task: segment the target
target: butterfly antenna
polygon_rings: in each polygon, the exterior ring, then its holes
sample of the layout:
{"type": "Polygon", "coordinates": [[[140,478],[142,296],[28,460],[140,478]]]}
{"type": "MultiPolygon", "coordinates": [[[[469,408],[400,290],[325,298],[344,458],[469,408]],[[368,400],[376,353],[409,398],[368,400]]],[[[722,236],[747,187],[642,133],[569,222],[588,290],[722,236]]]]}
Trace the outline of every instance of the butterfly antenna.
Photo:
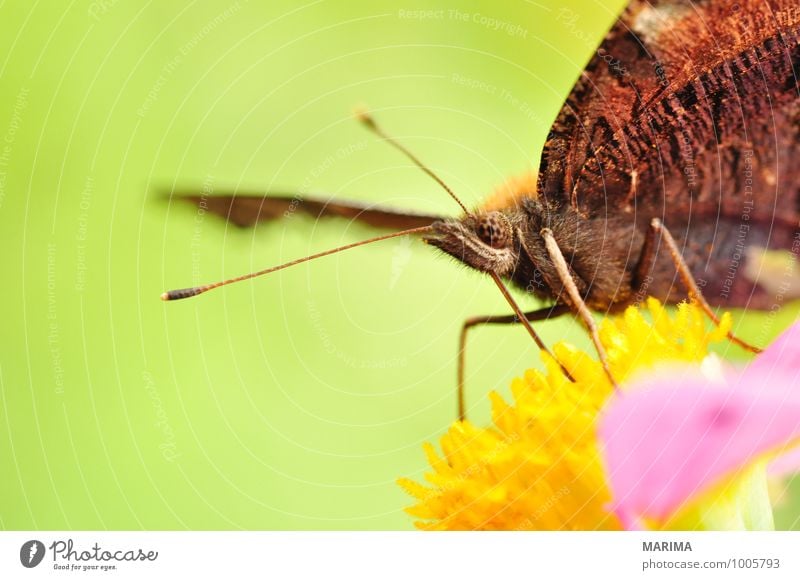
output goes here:
{"type": "Polygon", "coordinates": [[[471,214],[464,204],[447,184],[408,149],[384,131],[376,122],[366,109],[356,109],[356,117],[366,127],[389,144],[401,152],[416,165],[437,182],[458,204],[466,214],[471,214]]]}
{"type": "Polygon", "coordinates": [[[331,249],[259,271],[233,278],[209,284],[164,292],[160,298],[165,301],[179,300],[195,296],[225,285],[251,279],[319,258],[341,252],[350,249],[372,243],[402,236],[430,231],[432,226],[423,226],[379,236],[331,249]]]}

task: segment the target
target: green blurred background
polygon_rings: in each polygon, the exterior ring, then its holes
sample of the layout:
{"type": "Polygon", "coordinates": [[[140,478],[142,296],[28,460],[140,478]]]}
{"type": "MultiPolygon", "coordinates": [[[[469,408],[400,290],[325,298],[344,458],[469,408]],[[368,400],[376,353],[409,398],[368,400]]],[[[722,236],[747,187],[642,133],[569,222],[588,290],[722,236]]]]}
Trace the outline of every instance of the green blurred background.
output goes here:
{"type": "MultiPolygon", "coordinates": [[[[185,302],[166,304],[158,300],[161,291],[236,275],[369,236],[367,228],[341,221],[315,222],[299,217],[253,231],[233,229],[184,205],[168,205],[158,192],[171,188],[313,191],[456,215],[458,208],[433,182],[352,120],[352,106],[366,102],[381,121],[442,175],[472,205],[508,176],[536,167],[543,140],[571,85],[625,1],[391,2],[366,1],[137,3],[124,0],[0,3],[0,226],[5,281],[0,309],[0,527],[7,529],[410,529],[412,521],[401,511],[410,501],[394,482],[399,475],[419,478],[426,466],[420,444],[439,438],[455,416],[455,358],[460,322],[469,315],[507,312],[507,306],[491,283],[413,240],[398,239],[332,257],[185,302]]],[[[488,421],[487,393],[538,362],[538,354],[520,329],[487,328],[474,332],[468,349],[468,397],[471,419],[488,421]]],[[[563,338],[587,345],[582,329],[568,319],[539,325],[547,343],[563,338]]],[[[787,504],[777,523],[791,527],[798,510],[787,504]]],[[[740,331],[757,328],[763,319],[754,314],[740,331]]],[[[787,322],[785,317],[768,330],[775,335],[787,322]]]]}

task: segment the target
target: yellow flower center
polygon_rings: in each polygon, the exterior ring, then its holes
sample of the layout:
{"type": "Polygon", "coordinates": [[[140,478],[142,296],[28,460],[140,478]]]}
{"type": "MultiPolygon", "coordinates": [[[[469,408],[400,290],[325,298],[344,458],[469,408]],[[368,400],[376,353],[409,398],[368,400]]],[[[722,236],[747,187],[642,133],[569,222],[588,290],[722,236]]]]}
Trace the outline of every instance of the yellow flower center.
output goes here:
{"type": "MultiPolygon", "coordinates": [[[[507,404],[496,392],[491,392],[493,427],[479,428],[467,421],[454,423],[441,440],[442,458],[429,443],[424,446],[432,471],[425,475],[428,486],[403,478],[398,483],[419,502],[407,509],[421,529],[446,530],[575,530],[620,529],[620,522],[605,509],[610,497],[597,442],[595,425],[599,412],[613,390],[599,362],[568,344],[559,342],[553,349],[557,361],[543,354],[546,371],[530,370],[512,382],[513,405],[507,404]],[[567,380],[559,367],[560,362],[576,381],[567,380]]],[[[720,326],[709,331],[702,309],[692,304],[681,304],[671,316],[656,299],[648,299],[649,322],[638,307],[629,307],[622,316],[603,321],[600,337],[607,352],[612,373],[622,383],[636,373],[665,363],[700,363],[708,353],[708,344],[723,340],[731,327],[730,315],[724,315],[720,326]]]]}

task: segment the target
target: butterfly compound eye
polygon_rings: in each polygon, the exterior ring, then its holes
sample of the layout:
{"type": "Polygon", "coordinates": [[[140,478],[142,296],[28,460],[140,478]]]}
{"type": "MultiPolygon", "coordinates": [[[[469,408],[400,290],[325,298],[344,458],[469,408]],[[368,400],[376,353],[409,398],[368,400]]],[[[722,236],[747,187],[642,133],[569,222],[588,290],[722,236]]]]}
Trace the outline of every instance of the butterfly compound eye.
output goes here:
{"type": "Polygon", "coordinates": [[[477,235],[482,242],[493,248],[498,249],[506,247],[510,241],[510,230],[508,222],[502,215],[497,212],[493,212],[480,217],[476,229],[477,235]]]}

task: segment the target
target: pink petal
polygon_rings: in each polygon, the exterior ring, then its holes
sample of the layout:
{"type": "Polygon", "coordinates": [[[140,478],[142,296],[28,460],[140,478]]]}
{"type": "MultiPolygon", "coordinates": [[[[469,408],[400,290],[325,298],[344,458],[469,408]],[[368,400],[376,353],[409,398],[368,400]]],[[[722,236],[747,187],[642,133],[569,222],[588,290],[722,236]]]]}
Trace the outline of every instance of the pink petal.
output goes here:
{"type": "Polygon", "coordinates": [[[800,369],[800,322],[797,322],[787,329],[776,339],[759,355],[749,364],[743,375],[746,379],[753,378],[757,381],[766,377],[778,370],[792,371],[796,374],[800,369]]]}
{"type": "Polygon", "coordinates": [[[787,452],[780,455],[768,465],[768,471],[769,475],[778,477],[790,475],[800,471],[800,447],[795,447],[787,452]]]}
{"type": "MultiPolygon", "coordinates": [[[[767,451],[782,447],[800,436],[800,388],[795,376],[793,388],[753,389],[711,386],[702,378],[675,375],[672,379],[650,380],[612,400],[601,418],[599,429],[613,496],[613,510],[628,522],[639,516],[663,521],[689,499],[742,468],[767,451]]],[[[787,379],[786,373],[777,372],[774,378],[787,379]]]]}

